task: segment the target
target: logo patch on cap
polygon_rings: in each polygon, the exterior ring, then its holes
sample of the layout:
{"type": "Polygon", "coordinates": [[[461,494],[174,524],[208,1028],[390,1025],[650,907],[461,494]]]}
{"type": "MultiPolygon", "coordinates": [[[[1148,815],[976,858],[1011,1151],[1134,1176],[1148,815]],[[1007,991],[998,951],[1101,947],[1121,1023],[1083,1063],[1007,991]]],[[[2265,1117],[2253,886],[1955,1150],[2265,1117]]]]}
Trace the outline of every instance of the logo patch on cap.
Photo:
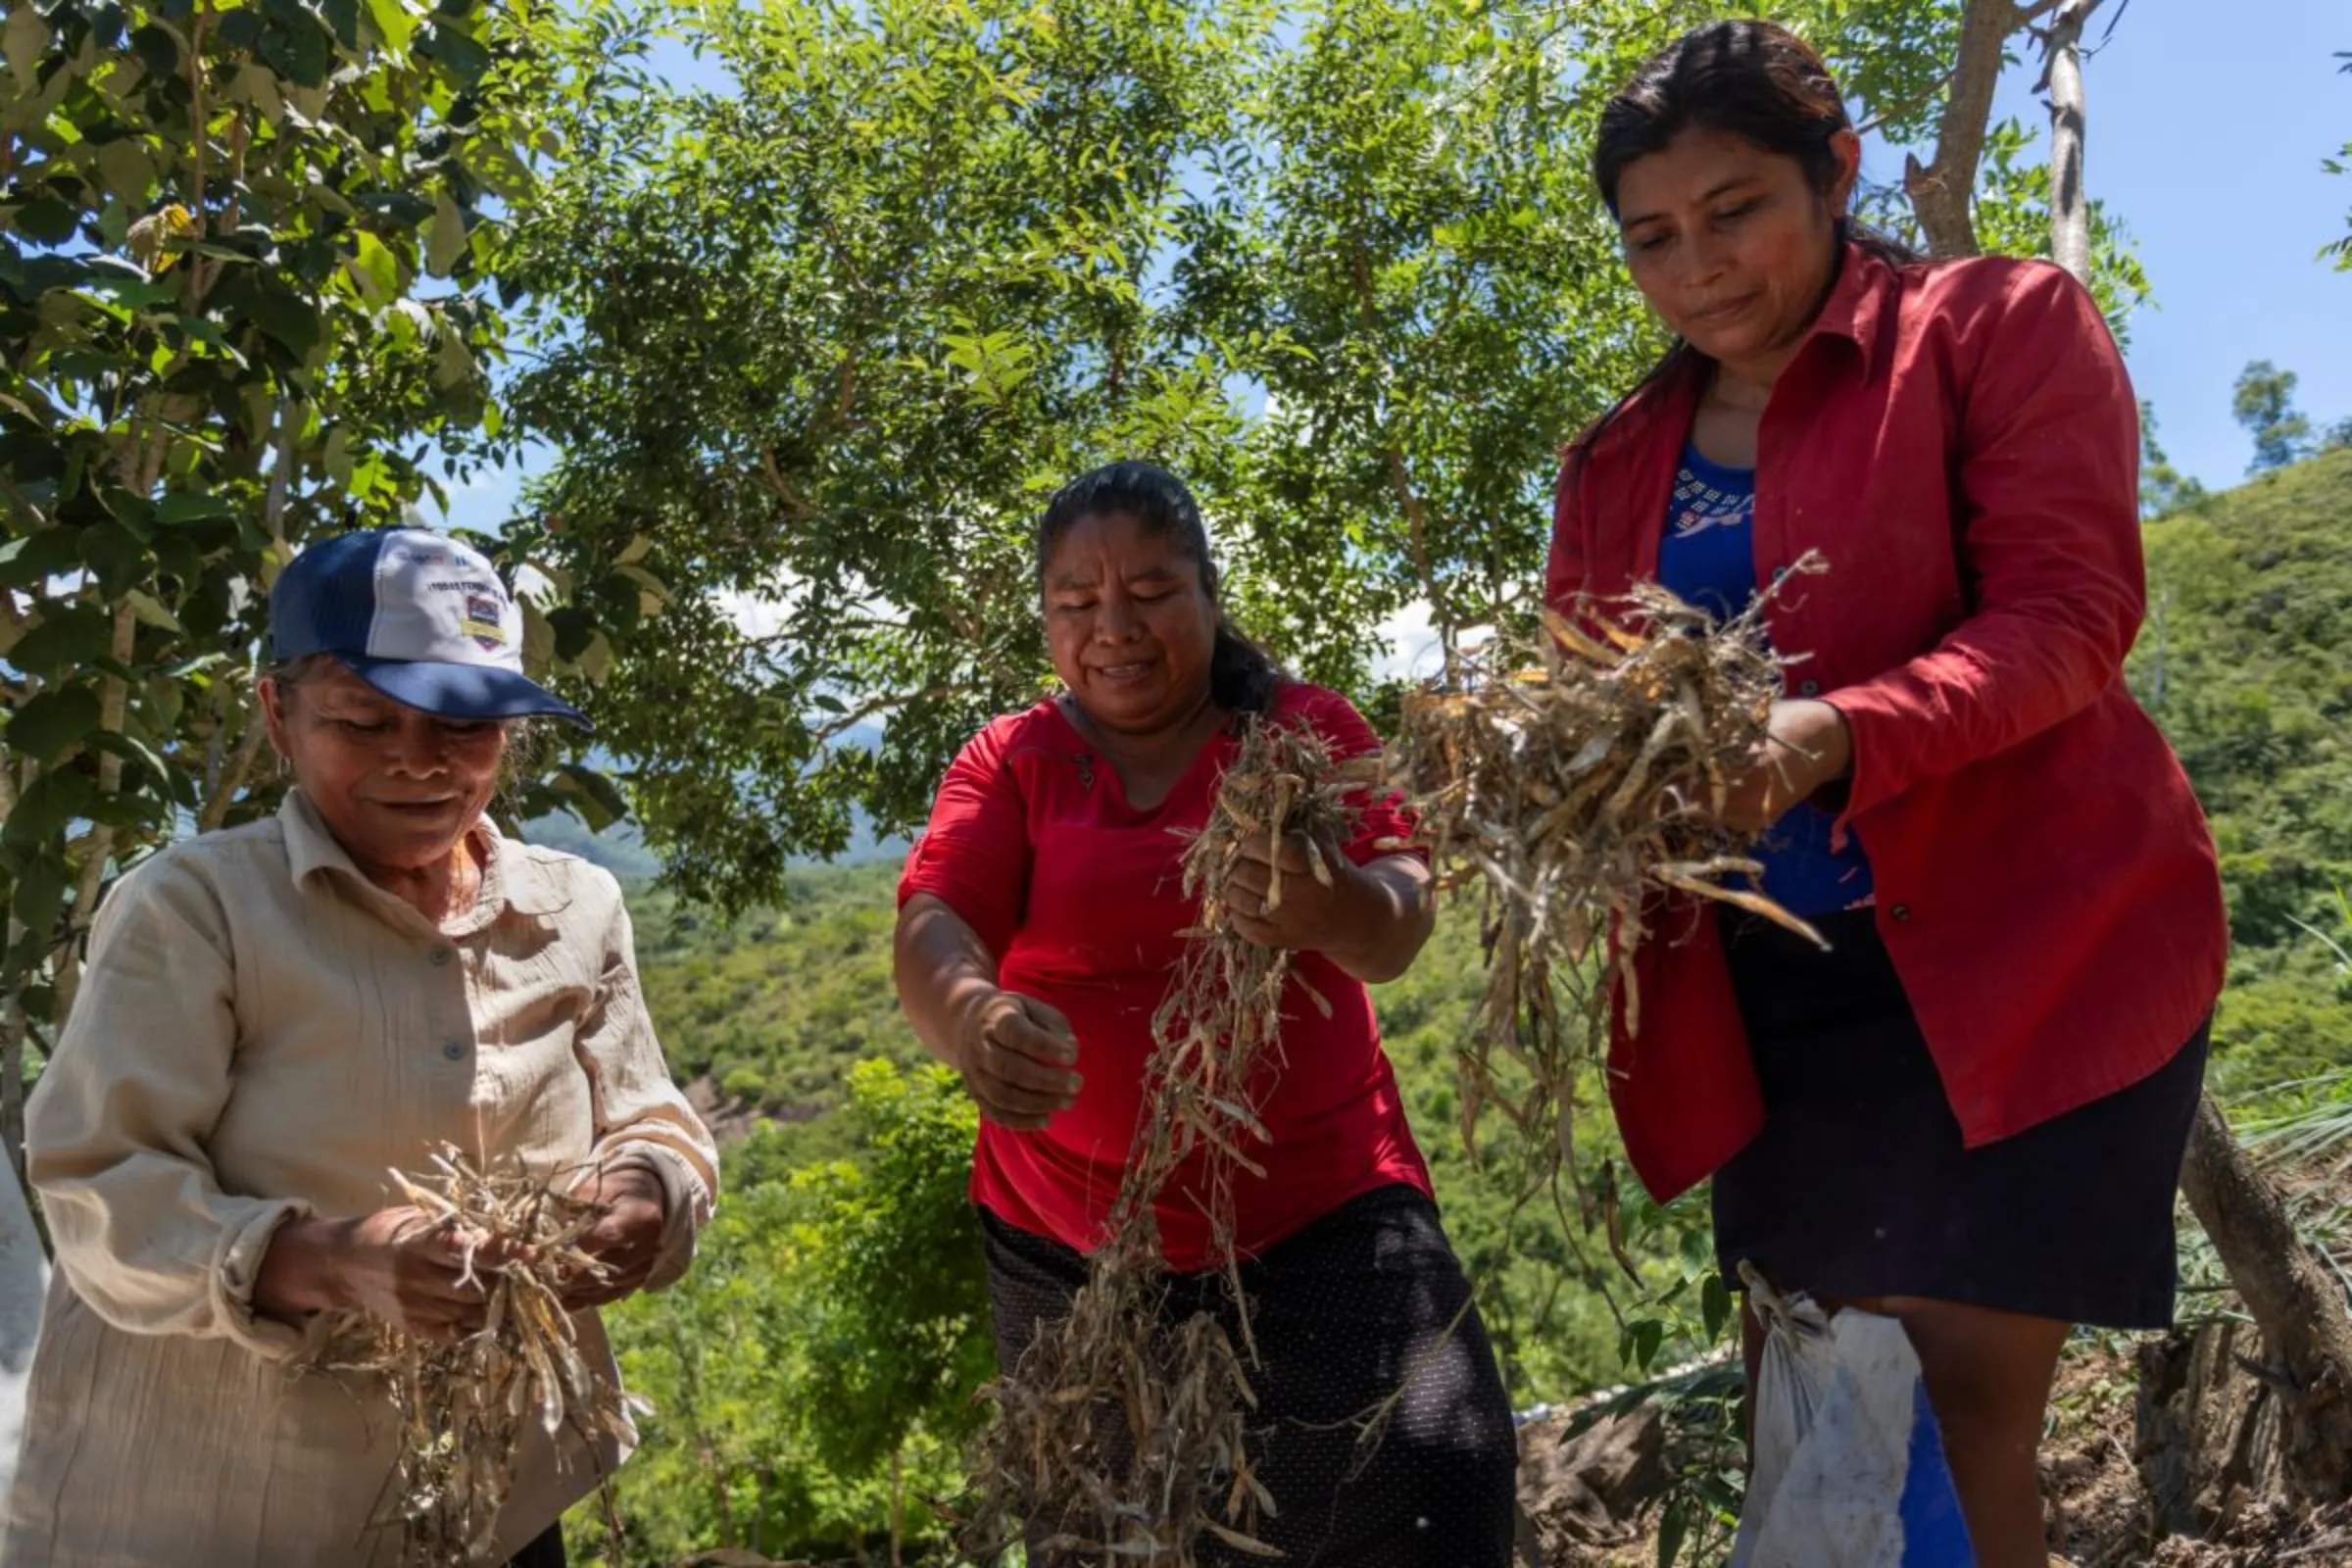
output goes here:
{"type": "Polygon", "coordinates": [[[469,593],[465,598],[465,611],[461,629],[485,651],[496,653],[502,650],[506,643],[502,619],[502,608],[498,600],[489,596],[469,593]]]}

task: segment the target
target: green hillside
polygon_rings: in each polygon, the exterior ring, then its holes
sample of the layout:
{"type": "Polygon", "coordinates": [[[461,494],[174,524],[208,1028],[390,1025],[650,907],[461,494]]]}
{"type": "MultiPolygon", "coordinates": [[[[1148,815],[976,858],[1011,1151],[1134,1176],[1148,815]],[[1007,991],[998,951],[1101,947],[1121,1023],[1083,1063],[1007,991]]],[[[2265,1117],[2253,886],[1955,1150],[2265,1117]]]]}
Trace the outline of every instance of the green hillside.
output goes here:
{"type": "Polygon", "coordinates": [[[2151,617],[2131,664],[2133,689],[2172,736],[2210,813],[2222,853],[2235,943],[2230,988],[2218,1022],[2216,1078],[2239,1096],[2352,1061],[2352,996],[2322,934],[2341,932],[2339,892],[2352,891],[2352,557],[2344,543],[2352,513],[2352,450],[2340,450],[2259,479],[2147,528],[2151,617]]]}

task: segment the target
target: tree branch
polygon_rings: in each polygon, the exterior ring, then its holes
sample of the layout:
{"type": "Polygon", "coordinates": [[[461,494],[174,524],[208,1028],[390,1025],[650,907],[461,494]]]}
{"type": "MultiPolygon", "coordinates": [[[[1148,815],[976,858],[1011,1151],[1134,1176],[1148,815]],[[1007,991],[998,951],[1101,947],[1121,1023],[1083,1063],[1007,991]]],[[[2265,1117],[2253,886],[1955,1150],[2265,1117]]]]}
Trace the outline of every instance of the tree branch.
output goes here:
{"type": "Polygon", "coordinates": [[[895,711],[918,703],[974,694],[984,689],[970,682],[953,681],[938,683],[916,691],[892,694],[874,699],[835,718],[812,734],[817,746],[825,746],[865,722],[885,712],[895,711]]]}
{"type": "MultiPolygon", "coordinates": [[[[114,851],[116,830],[111,824],[95,824],[87,840],[65,948],[57,958],[55,1018],[61,1022],[69,1016],[81,977],[78,935],[88,928],[104,886],[106,869],[114,851]]],[[[99,733],[123,733],[129,683],[111,673],[100,682],[101,700],[99,733]]],[[[115,610],[110,652],[116,662],[127,664],[133,656],[137,622],[133,611],[125,604],[115,610]]],[[[121,755],[110,751],[98,758],[97,786],[101,798],[110,800],[120,794],[123,764],[121,755]]]]}
{"type": "Polygon", "coordinates": [[[1973,195],[1994,93],[2004,63],[2006,41],[2035,12],[2023,9],[2013,0],[1966,0],[1950,94],[1940,118],[1933,162],[1923,166],[1914,154],[1906,160],[1904,186],[1933,255],[1941,258],[1973,256],[1982,252],[1972,223],[1973,195]]]}
{"type": "Polygon", "coordinates": [[[245,730],[198,816],[199,831],[211,831],[220,827],[229,807],[241,792],[261,750],[267,731],[257,693],[248,706],[245,730]]]}
{"type": "Polygon", "coordinates": [[[819,515],[819,511],[803,496],[782,471],[776,460],[774,446],[768,444],[760,449],[761,478],[765,486],[783,505],[796,522],[811,521],[819,515]]]}
{"type": "MultiPolygon", "coordinates": [[[[1406,521],[1408,554],[1418,583],[1429,606],[1449,669],[1454,658],[1454,627],[1437,582],[1428,549],[1427,510],[1422,499],[1413,488],[1401,449],[1384,435],[1381,454],[1392,487],[1406,521]]],[[[1385,350],[1379,350],[1377,302],[1367,254],[1359,231],[1351,236],[1351,275],[1357,295],[1361,326],[1385,360],[1385,350]]]]}

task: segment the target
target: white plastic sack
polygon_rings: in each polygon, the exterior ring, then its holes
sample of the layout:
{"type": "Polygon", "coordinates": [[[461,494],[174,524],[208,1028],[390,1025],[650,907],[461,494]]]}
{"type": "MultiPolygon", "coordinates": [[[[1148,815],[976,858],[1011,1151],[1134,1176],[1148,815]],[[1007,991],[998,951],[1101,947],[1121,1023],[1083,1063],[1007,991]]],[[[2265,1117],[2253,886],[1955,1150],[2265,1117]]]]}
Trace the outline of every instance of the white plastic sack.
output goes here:
{"type": "Polygon", "coordinates": [[[1741,1267],[1750,1301],[1767,1331],[1756,1395],[1754,1459],[1731,1568],[1975,1568],[1975,1559],[1913,1348],[1897,1320],[1848,1309],[1831,1318],[1807,1297],[1778,1295],[1752,1269],[1741,1267]]]}

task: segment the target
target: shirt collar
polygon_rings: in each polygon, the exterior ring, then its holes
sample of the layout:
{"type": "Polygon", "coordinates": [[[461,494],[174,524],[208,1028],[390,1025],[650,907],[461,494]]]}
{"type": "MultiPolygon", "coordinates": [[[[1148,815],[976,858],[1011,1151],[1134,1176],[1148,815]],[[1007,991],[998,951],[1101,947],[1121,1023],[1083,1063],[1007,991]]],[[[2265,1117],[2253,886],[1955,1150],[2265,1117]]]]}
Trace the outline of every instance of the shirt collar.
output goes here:
{"type": "MultiPolygon", "coordinates": [[[[523,845],[505,837],[485,815],[472,830],[484,845],[483,879],[473,911],[457,923],[469,931],[488,925],[507,909],[536,917],[558,912],[568,903],[538,859],[523,845]]],[[[290,873],[298,886],[307,886],[318,876],[339,876],[355,887],[414,913],[413,907],[369,881],[335,838],[316,807],[298,786],[287,791],[278,812],[288,854],[290,873]]]]}

